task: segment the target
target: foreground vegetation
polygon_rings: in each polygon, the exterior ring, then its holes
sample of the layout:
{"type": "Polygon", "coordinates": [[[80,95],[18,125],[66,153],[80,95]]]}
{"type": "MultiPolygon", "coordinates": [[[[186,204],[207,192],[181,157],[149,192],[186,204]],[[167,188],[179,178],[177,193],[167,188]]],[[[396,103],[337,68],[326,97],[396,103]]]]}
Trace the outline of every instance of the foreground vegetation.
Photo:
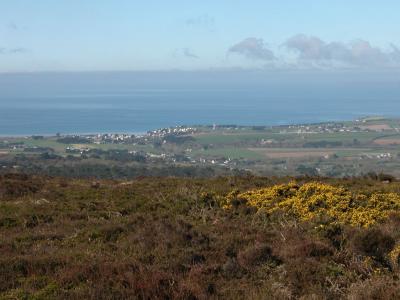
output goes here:
{"type": "Polygon", "coordinates": [[[208,298],[291,299],[398,299],[400,295],[399,271],[400,219],[399,207],[400,183],[377,178],[339,179],[283,178],[241,177],[219,177],[211,179],[141,178],[131,181],[97,181],[7,174],[0,177],[0,299],[115,299],[128,298],[151,299],[204,299],[208,298]]]}

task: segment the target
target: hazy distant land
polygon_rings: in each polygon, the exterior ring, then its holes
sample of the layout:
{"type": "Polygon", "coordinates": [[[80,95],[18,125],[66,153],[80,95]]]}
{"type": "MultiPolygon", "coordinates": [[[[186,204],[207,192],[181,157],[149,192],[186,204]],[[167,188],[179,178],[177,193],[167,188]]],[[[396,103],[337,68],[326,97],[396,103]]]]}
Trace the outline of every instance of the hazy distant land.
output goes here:
{"type": "MultiPolygon", "coordinates": [[[[164,128],[137,135],[123,133],[67,135],[12,137],[4,137],[0,139],[0,162],[3,171],[18,168],[57,175],[69,175],[63,173],[62,166],[103,165],[119,167],[125,169],[131,167],[136,171],[104,172],[103,177],[119,177],[140,176],[140,167],[147,168],[143,175],[158,175],[147,169],[190,168],[183,175],[198,175],[193,169],[200,168],[207,169],[206,176],[234,172],[249,172],[265,175],[305,175],[338,177],[363,175],[371,171],[389,173],[400,177],[400,120],[381,117],[367,117],[352,121],[296,125],[268,126],[213,125],[205,126],[183,126],[164,128]]],[[[84,177],[101,175],[89,171],[81,173],[74,171],[84,177]]]]}

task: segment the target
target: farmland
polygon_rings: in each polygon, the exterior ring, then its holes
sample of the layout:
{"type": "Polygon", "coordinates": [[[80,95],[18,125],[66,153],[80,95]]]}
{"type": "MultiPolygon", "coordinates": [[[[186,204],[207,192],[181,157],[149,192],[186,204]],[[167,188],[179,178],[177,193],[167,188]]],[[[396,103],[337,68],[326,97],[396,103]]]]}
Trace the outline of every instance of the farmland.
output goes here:
{"type": "Polygon", "coordinates": [[[35,169],[46,169],[44,158],[58,159],[60,166],[80,163],[89,165],[102,164],[110,167],[124,163],[124,168],[134,162],[136,168],[152,166],[156,167],[199,168],[211,168],[223,173],[245,170],[261,175],[288,175],[357,176],[372,172],[387,172],[400,177],[400,145],[400,120],[374,117],[361,119],[352,121],[278,126],[273,127],[259,126],[218,125],[210,126],[184,126],[154,130],[142,135],[120,134],[63,135],[49,136],[7,137],[0,138],[0,148],[2,169],[9,170],[10,166],[20,168],[27,168],[27,161],[36,162],[35,169]]]}

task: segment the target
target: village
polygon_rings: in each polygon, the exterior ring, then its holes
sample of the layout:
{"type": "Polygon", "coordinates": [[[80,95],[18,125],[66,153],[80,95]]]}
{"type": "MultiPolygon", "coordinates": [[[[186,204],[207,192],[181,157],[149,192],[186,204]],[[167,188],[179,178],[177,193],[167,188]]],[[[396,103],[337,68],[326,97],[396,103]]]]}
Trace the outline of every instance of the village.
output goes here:
{"type": "Polygon", "coordinates": [[[90,162],[107,161],[117,163],[143,163],[155,165],[167,165],[216,167],[282,174],[296,170],[303,172],[317,172],[323,174],[336,165],[345,166],[340,174],[354,174],[357,164],[363,164],[362,169],[377,164],[385,169],[395,167],[400,160],[400,136],[398,132],[400,125],[398,120],[384,119],[360,119],[355,121],[277,126],[250,126],[232,125],[180,126],[151,130],[145,133],[135,133],[63,134],[59,133],[54,136],[35,136],[0,138],[0,157],[10,156],[35,155],[41,159],[51,159],[60,158],[69,160],[80,159],[90,162]]]}

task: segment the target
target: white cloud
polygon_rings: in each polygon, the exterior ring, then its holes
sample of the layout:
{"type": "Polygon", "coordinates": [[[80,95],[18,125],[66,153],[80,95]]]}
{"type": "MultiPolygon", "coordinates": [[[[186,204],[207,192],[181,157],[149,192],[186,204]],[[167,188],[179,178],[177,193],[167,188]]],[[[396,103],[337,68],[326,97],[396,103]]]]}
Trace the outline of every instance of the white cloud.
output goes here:
{"type": "Polygon", "coordinates": [[[257,38],[251,37],[245,39],[229,48],[228,53],[234,53],[239,54],[251,59],[258,60],[270,61],[275,59],[274,53],[269,49],[265,45],[263,40],[257,38]]]}
{"type": "Polygon", "coordinates": [[[22,47],[16,48],[1,48],[0,46],[0,54],[19,54],[28,52],[29,51],[25,48],[20,48],[22,47]]]}
{"type": "Polygon", "coordinates": [[[196,16],[198,17],[188,18],[185,22],[185,24],[189,27],[194,27],[206,29],[208,31],[214,31],[215,29],[215,21],[214,17],[204,14],[205,15],[196,16]]]}
{"type": "Polygon", "coordinates": [[[12,22],[11,22],[7,24],[7,28],[11,30],[14,30],[15,31],[19,29],[19,28],[16,23],[12,22]]]}
{"type": "Polygon", "coordinates": [[[335,63],[348,65],[350,66],[369,67],[373,66],[378,67],[383,67],[398,66],[400,62],[400,51],[396,46],[392,45],[390,51],[385,51],[378,47],[374,47],[368,41],[362,40],[355,40],[349,43],[339,42],[326,42],[317,37],[303,35],[299,34],[288,39],[284,44],[286,48],[297,53],[299,61],[309,61],[323,64],[330,63],[335,63]]]}
{"type": "Polygon", "coordinates": [[[182,51],[183,55],[188,58],[198,59],[199,57],[195,54],[188,48],[183,48],[182,51]]]}
{"type": "Polygon", "coordinates": [[[182,57],[192,59],[197,59],[200,57],[194,53],[190,48],[181,48],[179,49],[175,49],[174,54],[175,57],[182,57]]]}

